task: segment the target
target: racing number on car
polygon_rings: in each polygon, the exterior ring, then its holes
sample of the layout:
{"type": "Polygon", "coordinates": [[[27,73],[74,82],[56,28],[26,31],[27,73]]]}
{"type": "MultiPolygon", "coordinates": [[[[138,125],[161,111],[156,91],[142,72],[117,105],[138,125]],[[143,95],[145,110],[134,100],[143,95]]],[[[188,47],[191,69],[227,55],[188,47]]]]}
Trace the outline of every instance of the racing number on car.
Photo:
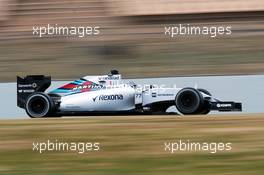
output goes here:
{"type": "Polygon", "coordinates": [[[136,94],[136,98],[141,98],[142,94],[136,94]]]}

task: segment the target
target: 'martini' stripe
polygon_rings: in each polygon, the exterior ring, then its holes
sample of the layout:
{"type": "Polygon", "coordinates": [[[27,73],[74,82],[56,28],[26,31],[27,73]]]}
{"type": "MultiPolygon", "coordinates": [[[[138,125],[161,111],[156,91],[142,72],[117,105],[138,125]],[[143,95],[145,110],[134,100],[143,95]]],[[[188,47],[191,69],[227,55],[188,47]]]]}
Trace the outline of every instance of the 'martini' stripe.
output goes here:
{"type": "Polygon", "coordinates": [[[56,89],[51,92],[53,93],[67,93],[71,91],[72,90],[62,89],[56,89]]]}

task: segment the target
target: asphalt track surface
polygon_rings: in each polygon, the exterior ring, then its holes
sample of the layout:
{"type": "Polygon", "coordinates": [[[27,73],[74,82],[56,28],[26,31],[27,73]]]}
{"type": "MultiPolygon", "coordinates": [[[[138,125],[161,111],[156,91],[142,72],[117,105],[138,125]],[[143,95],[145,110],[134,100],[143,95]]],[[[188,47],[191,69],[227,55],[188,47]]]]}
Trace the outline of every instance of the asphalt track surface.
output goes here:
{"type": "Polygon", "coordinates": [[[117,116],[81,118],[37,119],[32,119],[0,120],[0,175],[24,174],[67,175],[73,174],[112,175],[120,174],[135,175],[164,175],[180,174],[187,175],[195,174],[212,175],[224,174],[241,175],[248,174],[259,175],[263,174],[264,170],[263,164],[264,156],[263,146],[264,142],[263,138],[264,130],[263,126],[264,122],[264,114],[246,115],[227,115],[215,117],[215,115],[178,117],[174,116],[117,116]],[[32,142],[38,142],[43,143],[48,141],[55,142],[100,142],[100,151],[86,152],[82,154],[73,151],[45,151],[41,153],[33,149],[32,142]],[[231,143],[232,150],[226,151],[217,151],[215,154],[208,151],[176,151],[173,153],[165,150],[164,142],[176,143],[180,141],[184,142],[206,143],[231,143]]]}

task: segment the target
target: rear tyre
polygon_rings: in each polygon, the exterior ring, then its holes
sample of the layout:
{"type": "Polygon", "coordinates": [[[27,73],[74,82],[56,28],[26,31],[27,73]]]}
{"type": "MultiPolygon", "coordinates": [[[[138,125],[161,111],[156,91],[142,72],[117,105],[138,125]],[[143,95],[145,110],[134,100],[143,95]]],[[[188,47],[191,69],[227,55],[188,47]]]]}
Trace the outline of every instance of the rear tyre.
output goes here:
{"type": "Polygon", "coordinates": [[[185,114],[183,115],[199,114],[201,110],[204,105],[204,101],[203,97],[199,91],[193,88],[184,88],[178,92],[175,99],[175,103],[176,107],[180,113],[185,114]]]}
{"type": "Polygon", "coordinates": [[[34,93],[27,98],[25,109],[27,114],[32,118],[41,118],[50,116],[53,113],[54,109],[54,103],[52,99],[46,94],[37,92],[38,93],[34,93]]]}

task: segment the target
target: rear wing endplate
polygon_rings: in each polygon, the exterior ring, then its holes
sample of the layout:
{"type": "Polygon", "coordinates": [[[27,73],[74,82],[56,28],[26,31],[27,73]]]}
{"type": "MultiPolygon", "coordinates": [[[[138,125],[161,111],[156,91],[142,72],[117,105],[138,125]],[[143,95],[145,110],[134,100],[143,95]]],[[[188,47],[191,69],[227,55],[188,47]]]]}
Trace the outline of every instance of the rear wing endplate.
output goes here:
{"type": "Polygon", "coordinates": [[[26,99],[27,101],[28,96],[35,92],[43,92],[50,86],[51,82],[51,78],[50,76],[38,75],[29,75],[23,78],[17,76],[17,106],[23,108],[25,107],[26,99]]]}

